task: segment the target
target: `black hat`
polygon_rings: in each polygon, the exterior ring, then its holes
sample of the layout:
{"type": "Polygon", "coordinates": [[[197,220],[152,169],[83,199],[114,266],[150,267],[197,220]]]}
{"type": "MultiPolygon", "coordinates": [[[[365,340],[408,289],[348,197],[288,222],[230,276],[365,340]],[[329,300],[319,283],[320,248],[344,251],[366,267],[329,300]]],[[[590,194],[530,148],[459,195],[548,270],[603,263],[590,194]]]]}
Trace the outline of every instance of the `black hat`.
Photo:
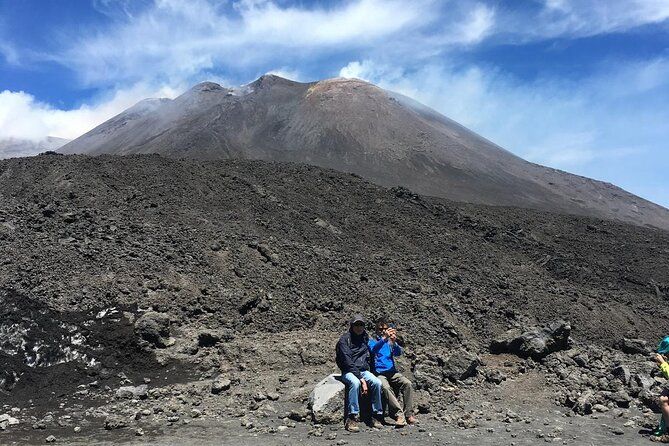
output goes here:
{"type": "Polygon", "coordinates": [[[357,314],[352,317],[350,324],[353,325],[359,322],[362,322],[363,324],[366,322],[362,315],[358,314],[357,314]]]}

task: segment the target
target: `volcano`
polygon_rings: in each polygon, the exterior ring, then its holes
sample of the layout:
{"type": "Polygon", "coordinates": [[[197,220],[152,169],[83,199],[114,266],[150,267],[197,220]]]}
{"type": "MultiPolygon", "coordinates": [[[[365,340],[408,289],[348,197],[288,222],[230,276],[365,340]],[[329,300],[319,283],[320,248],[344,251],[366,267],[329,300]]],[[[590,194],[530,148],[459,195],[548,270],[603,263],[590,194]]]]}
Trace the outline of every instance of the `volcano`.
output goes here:
{"type": "Polygon", "coordinates": [[[528,162],[471,131],[456,122],[409,98],[360,80],[339,78],[307,83],[296,82],[272,75],[266,75],[241,88],[225,88],[213,82],[200,83],[175,99],[149,99],[142,101],[64,146],[59,151],[69,154],[141,154],[156,153],[168,157],[204,159],[246,159],[303,163],[356,174],[382,186],[404,186],[417,193],[465,202],[499,206],[511,206],[619,220],[630,223],[669,229],[669,210],[632,194],[614,185],[528,162]]]}

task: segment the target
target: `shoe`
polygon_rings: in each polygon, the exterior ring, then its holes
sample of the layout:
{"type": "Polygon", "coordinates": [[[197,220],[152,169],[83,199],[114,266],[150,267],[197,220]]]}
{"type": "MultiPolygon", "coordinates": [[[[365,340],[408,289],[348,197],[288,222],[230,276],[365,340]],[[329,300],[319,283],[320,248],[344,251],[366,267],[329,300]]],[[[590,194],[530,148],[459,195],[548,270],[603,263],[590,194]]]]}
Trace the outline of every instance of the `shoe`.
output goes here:
{"type": "Polygon", "coordinates": [[[359,432],[360,430],[359,424],[357,419],[352,417],[350,417],[346,420],[345,425],[345,429],[350,432],[359,432]]]}
{"type": "Polygon", "coordinates": [[[377,417],[381,417],[379,416],[375,417],[372,417],[371,422],[371,427],[374,428],[380,429],[384,426],[383,425],[382,421],[377,417]]]}
{"type": "Polygon", "coordinates": [[[401,415],[398,415],[395,421],[395,426],[398,427],[405,427],[407,424],[407,422],[404,415],[400,414],[401,415]]]}
{"type": "Polygon", "coordinates": [[[418,423],[418,421],[415,416],[411,415],[406,419],[407,423],[413,425],[418,423]]]}

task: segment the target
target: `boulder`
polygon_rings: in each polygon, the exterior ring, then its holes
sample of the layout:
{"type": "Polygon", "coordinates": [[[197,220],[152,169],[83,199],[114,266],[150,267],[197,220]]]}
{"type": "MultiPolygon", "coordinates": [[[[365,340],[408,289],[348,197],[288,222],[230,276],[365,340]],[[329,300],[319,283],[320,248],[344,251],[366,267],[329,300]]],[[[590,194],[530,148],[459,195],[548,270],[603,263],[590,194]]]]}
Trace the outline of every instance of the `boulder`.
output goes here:
{"type": "Polygon", "coordinates": [[[642,339],[632,338],[623,338],[620,344],[620,348],[624,353],[631,354],[638,354],[647,355],[651,353],[652,349],[648,345],[647,341],[642,339]]]}
{"type": "Polygon", "coordinates": [[[209,331],[205,331],[198,334],[198,347],[213,347],[221,341],[221,338],[219,334],[214,332],[209,331]]]}
{"type": "Polygon", "coordinates": [[[572,408],[573,411],[578,414],[583,415],[591,414],[593,410],[594,401],[594,397],[593,393],[588,391],[579,397],[576,402],[572,408]]]}
{"type": "Polygon", "coordinates": [[[442,381],[442,372],[438,363],[434,361],[424,359],[420,361],[416,361],[413,370],[414,379],[416,384],[416,388],[426,390],[429,392],[433,390],[438,389],[442,381]]]}
{"type": "Polygon", "coordinates": [[[487,369],[484,373],[485,380],[492,383],[496,384],[500,384],[507,379],[507,376],[499,370],[497,369],[487,369]]]}
{"type": "Polygon", "coordinates": [[[170,319],[167,314],[150,311],[142,315],[135,323],[135,332],[140,338],[149,343],[152,347],[164,348],[173,344],[174,340],[170,336],[170,319]]]}
{"type": "Polygon", "coordinates": [[[627,385],[630,381],[631,377],[631,373],[629,367],[625,365],[619,365],[614,367],[611,372],[613,376],[619,379],[622,383],[627,385]]]}
{"type": "Polygon", "coordinates": [[[513,329],[508,331],[496,339],[491,344],[490,349],[492,353],[511,353],[525,358],[530,357],[535,360],[539,360],[551,353],[568,349],[572,346],[572,341],[570,335],[571,328],[568,322],[560,320],[551,323],[543,327],[533,327],[524,331],[517,329],[513,329]]]}
{"type": "Polygon", "coordinates": [[[7,427],[19,424],[19,420],[7,414],[3,414],[1,415],[0,416],[0,430],[5,430],[8,428],[7,427]]]}
{"type": "Polygon", "coordinates": [[[444,362],[442,369],[442,377],[451,381],[461,381],[475,375],[478,367],[481,363],[481,361],[476,354],[460,349],[449,356],[444,362]]]}
{"type": "Polygon", "coordinates": [[[148,396],[148,386],[144,384],[139,386],[127,386],[121,387],[115,392],[116,398],[123,399],[146,399],[148,396]]]}
{"type": "Polygon", "coordinates": [[[628,393],[622,390],[617,391],[609,393],[603,392],[601,393],[605,393],[607,399],[615,403],[618,407],[627,408],[630,406],[632,399],[628,393]]]}
{"type": "Polygon", "coordinates": [[[105,430],[112,430],[124,428],[128,426],[128,422],[123,417],[110,415],[105,419],[104,426],[105,430]]]}
{"type": "Polygon", "coordinates": [[[657,382],[651,377],[646,375],[634,374],[632,382],[642,390],[648,390],[652,388],[657,382]]]}
{"type": "Polygon", "coordinates": [[[337,374],[331,374],[319,382],[310,394],[308,406],[313,422],[320,424],[333,424],[343,421],[344,403],[345,397],[344,393],[345,389],[345,385],[338,379],[341,376],[337,374]]]}
{"type": "Polygon", "coordinates": [[[656,413],[660,413],[659,403],[660,392],[654,391],[655,390],[646,389],[639,392],[638,397],[639,401],[645,406],[649,408],[656,413]]]}

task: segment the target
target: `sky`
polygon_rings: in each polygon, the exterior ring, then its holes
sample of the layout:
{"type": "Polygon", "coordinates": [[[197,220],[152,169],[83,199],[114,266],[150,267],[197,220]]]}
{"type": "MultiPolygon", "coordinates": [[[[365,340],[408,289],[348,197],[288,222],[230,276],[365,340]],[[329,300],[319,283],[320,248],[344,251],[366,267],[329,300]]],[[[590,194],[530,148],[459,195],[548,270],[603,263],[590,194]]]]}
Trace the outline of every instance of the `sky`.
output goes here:
{"type": "Polygon", "coordinates": [[[669,208],[669,0],[219,0],[0,0],[0,140],[12,138],[38,141],[48,136],[75,138],[146,97],[175,97],[194,84],[208,79],[226,86],[240,86],[268,72],[304,82],[340,76],[360,78],[415,98],[529,161],[609,182],[669,208]]]}

